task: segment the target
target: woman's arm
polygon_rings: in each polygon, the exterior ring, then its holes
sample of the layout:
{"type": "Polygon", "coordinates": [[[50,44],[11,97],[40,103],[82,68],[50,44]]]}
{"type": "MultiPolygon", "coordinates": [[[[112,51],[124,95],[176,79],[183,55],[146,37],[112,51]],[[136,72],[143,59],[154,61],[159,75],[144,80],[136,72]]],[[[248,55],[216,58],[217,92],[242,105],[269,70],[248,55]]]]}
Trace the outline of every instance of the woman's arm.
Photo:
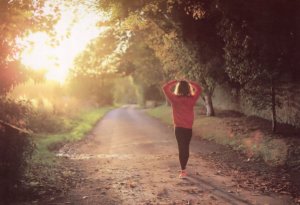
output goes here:
{"type": "Polygon", "coordinates": [[[193,96],[193,97],[195,100],[196,101],[200,95],[202,90],[202,89],[198,83],[191,81],[189,82],[192,87],[195,91],[194,95],[193,96]]]}
{"type": "Polygon", "coordinates": [[[172,102],[172,100],[173,100],[175,96],[171,90],[171,88],[175,86],[177,82],[177,80],[174,80],[170,81],[163,85],[162,88],[166,97],[172,102]]]}

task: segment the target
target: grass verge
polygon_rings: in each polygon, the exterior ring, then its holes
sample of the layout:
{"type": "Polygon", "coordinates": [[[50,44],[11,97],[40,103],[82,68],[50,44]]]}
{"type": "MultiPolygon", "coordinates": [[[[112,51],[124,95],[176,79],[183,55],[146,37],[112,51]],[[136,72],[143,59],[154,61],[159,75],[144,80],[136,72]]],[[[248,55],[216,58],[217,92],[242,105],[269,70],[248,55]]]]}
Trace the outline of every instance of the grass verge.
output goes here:
{"type": "Polygon", "coordinates": [[[82,112],[75,117],[64,117],[64,121],[66,122],[65,132],[48,134],[49,133],[39,133],[34,135],[34,141],[36,145],[36,150],[34,153],[32,160],[33,162],[51,163],[55,162],[55,154],[51,151],[56,150],[64,144],[68,142],[76,141],[82,139],[94,126],[106,113],[112,109],[111,107],[102,107],[104,108],[94,109],[82,112]]]}
{"type": "MultiPolygon", "coordinates": [[[[233,149],[242,151],[249,157],[260,157],[268,164],[272,166],[277,166],[284,165],[288,160],[288,146],[289,142],[282,136],[278,136],[275,138],[273,134],[268,133],[263,129],[258,128],[257,123],[253,124],[247,123],[247,116],[223,117],[207,117],[203,115],[196,115],[193,130],[194,135],[205,139],[214,141],[219,144],[228,145],[232,147],[233,149]]],[[[171,107],[165,106],[159,106],[161,107],[151,108],[146,110],[146,113],[153,117],[160,119],[163,123],[172,124],[171,111],[171,107]]]]}
{"type": "Polygon", "coordinates": [[[159,119],[165,123],[171,125],[172,125],[172,121],[173,122],[171,117],[172,113],[172,112],[169,106],[163,105],[165,106],[162,106],[146,109],[146,113],[151,116],[159,119]]]}

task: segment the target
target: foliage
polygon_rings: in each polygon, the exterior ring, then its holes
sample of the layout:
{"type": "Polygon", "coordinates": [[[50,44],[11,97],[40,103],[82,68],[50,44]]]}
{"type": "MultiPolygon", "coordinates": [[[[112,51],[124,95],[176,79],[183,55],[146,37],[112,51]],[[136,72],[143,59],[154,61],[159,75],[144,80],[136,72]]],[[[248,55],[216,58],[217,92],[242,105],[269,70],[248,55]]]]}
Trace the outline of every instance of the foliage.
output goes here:
{"type": "Polygon", "coordinates": [[[7,98],[13,99],[17,101],[21,99],[21,100],[30,102],[32,108],[31,115],[28,115],[28,117],[39,111],[43,112],[47,112],[51,115],[62,115],[72,113],[77,110],[83,106],[79,100],[74,97],[70,96],[70,94],[67,85],[61,85],[60,83],[52,81],[37,82],[33,80],[30,80],[18,85],[11,91],[7,94],[7,98]]]}
{"type": "Polygon", "coordinates": [[[54,133],[61,132],[65,130],[68,124],[61,116],[48,111],[49,110],[41,109],[33,109],[33,111],[27,116],[29,124],[28,123],[28,128],[34,132],[35,133],[54,133]]]}
{"type": "Polygon", "coordinates": [[[1,98],[0,103],[0,121],[7,122],[13,125],[23,129],[28,130],[35,132],[41,132],[48,133],[59,132],[63,130],[67,126],[67,122],[65,122],[61,115],[43,107],[34,107],[32,103],[28,100],[16,100],[9,98],[1,98]]]}
{"type": "MultiPolygon", "coordinates": [[[[204,5],[194,4],[192,2],[174,1],[159,1],[153,0],[146,3],[141,1],[135,1],[132,4],[127,1],[117,2],[113,1],[108,4],[111,8],[117,7],[117,10],[112,9],[113,15],[118,16],[121,22],[117,29],[122,32],[127,31],[133,33],[128,41],[132,44],[140,44],[142,42],[152,49],[162,68],[160,72],[163,80],[173,78],[179,75],[184,76],[197,81],[201,84],[209,102],[207,102],[208,106],[212,108],[211,99],[216,83],[224,80],[224,71],[222,51],[222,40],[217,36],[216,27],[216,16],[203,19],[201,15],[204,15],[204,5]],[[197,30],[204,30],[200,33],[195,31],[197,30]],[[194,14],[189,16],[190,12],[194,14]]],[[[127,59],[126,55],[130,50],[130,46],[125,53],[124,58],[127,59]]],[[[133,59],[136,61],[140,56],[136,54],[133,59]]],[[[143,80],[152,79],[148,74],[143,80]]],[[[132,59],[128,61],[132,64],[132,59]]],[[[134,75],[134,79],[139,77],[134,75]]],[[[152,69],[149,65],[148,69],[152,69]]]]}
{"type": "MultiPolygon", "coordinates": [[[[195,116],[195,119],[193,131],[196,137],[200,137],[204,139],[211,140],[223,145],[228,145],[235,150],[238,150],[246,154],[248,158],[255,157],[260,157],[268,164],[275,167],[284,165],[290,157],[287,155],[288,149],[287,141],[283,139],[274,139],[274,135],[267,132],[264,123],[258,119],[252,124],[246,121],[247,117],[239,114],[238,117],[233,117],[229,119],[225,119],[220,117],[215,117],[195,116]],[[217,125],[219,129],[215,129],[217,125]]],[[[170,107],[164,106],[159,106],[159,107],[147,109],[146,113],[153,117],[157,118],[168,125],[172,125],[171,112],[170,107]]]]}
{"type": "Polygon", "coordinates": [[[227,61],[227,71],[230,76],[242,84],[247,83],[249,78],[254,79],[258,78],[262,75],[269,76],[269,77],[278,75],[283,65],[288,63],[290,58],[289,54],[295,39],[293,36],[295,33],[295,26],[291,20],[294,20],[296,13],[293,3],[286,4],[286,2],[280,0],[276,0],[271,3],[257,1],[247,2],[229,1],[231,2],[222,6],[223,17],[220,23],[220,34],[224,40],[225,44],[225,57],[227,61]],[[286,18],[276,18],[279,13],[286,16],[286,18]],[[239,11],[235,10],[238,5],[241,9],[239,11]],[[243,72],[238,72],[235,70],[241,70],[243,67],[243,72]]]}
{"type": "MultiPolygon", "coordinates": [[[[77,58],[76,63],[72,71],[71,84],[72,85],[78,84],[78,82],[86,82],[80,84],[80,86],[72,90],[77,90],[78,93],[91,93],[88,91],[95,89],[99,90],[101,86],[100,87],[99,81],[109,75],[108,79],[111,79],[115,77],[133,75],[134,83],[137,84],[134,91],[141,92],[137,95],[141,97],[143,102],[144,94],[144,89],[146,89],[150,86],[157,85],[162,80],[161,66],[158,59],[155,56],[153,50],[149,48],[146,44],[141,43],[141,39],[128,42],[128,38],[133,39],[138,39],[138,36],[132,37],[128,32],[124,32],[111,29],[91,43],[84,53],[77,58]],[[87,92],[83,92],[84,87],[87,85],[87,80],[90,85],[92,82],[92,86],[88,87],[87,92]],[[150,67],[153,72],[148,72],[150,67]]],[[[105,92],[113,92],[108,86],[105,92]]],[[[111,98],[111,97],[99,96],[100,99],[111,98]]],[[[98,95],[102,93],[103,96],[103,92],[99,92],[98,95]]]]}
{"type": "Polygon", "coordinates": [[[79,113],[75,116],[65,116],[63,121],[68,122],[65,127],[61,130],[56,132],[45,134],[47,133],[36,133],[34,136],[34,141],[36,144],[36,149],[33,156],[33,162],[38,163],[53,163],[54,157],[54,153],[50,151],[56,150],[62,146],[65,143],[82,139],[94,126],[96,122],[102,118],[107,112],[111,110],[111,107],[102,107],[102,108],[86,110],[79,113]]]}
{"type": "Polygon", "coordinates": [[[30,103],[28,101],[22,100],[16,101],[12,99],[4,97],[0,97],[0,120],[14,125],[22,128],[26,128],[28,126],[28,122],[26,118],[31,111],[30,103]]]}
{"type": "Polygon", "coordinates": [[[19,45],[17,44],[17,40],[23,36],[36,29],[47,29],[51,28],[53,20],[51,21],[50,15],[45,15],[42,9],[44,1],[35,1],[35,2],[27,0],[23,1],[16,1],[2,0],[0,3],[0,30],[1,34],[0,41],[0,73],[1,71],[0,80],[0,95],[6,94],[13,86],[23,81],[27,77],[26,72],[23,67],[20,63],[18,59],[18,52],[20,49],[19,45]]]}
{"type": "Polygon", "coordinates": [[[113,73],[117,70],[115,68],[118,61],[118,54],[121,50],[122,45],[118,44],[118,36],[114,35],[114,29],[110,29],[105,31],[101,36],[92,41],[82,53],[75,59],[74,66],[71,71],[71,78],[79,76],[94,76],[103,74],[108,73],[113,73]]]}
{"type": "Polygon", "coordinates": [[[279,105],[276,90],[281,84],[292,80],[294,72],[294,65],[289,63],[293,62],[293,51],[297,38],[295,37],[299,32],[297,27],[293,22],[296,18],[297,13],[295,9],[300,6],[294,2],[285,3],[285,1],[277,0],[270,3],[258,1],[242,2],[233,0],[226,3],[220,3],[219,7],[223,14],[222,19],[219,23],[220,30],[219,35],[223,38],[225,45],[224,47],[226,64],[226,71],[230,78],[240,84],[250,103],[259,109],[268,109],[272,111],[273,119],[273,129],[276,130],[276,109],[279,105]],[[277,17],[281,13],[286,18],[277,17]]]}
{"type": "MultiPolygon", "coordinates": [[[[30,191],[31,197],[41,196],[41,189],[43,193],[42,196],[50,194],[64,192],[77,183],[74,183],[73,177],[77,177],[73,171],[66,168],[65,160],[60,160],[55,156],[57,151],[66,143],[82,139],[94,126],[97,121],[112,108],[110,107],[104,107],[97,109],[93,108],[87,109],[76,110],[75,116],[73,115],[64,115],[64,121],[68,122],[68,126],[60,133],[54,133],[50,134],[42,133],[34,133],[33,138],[36,148],[29,163],[29,165],[26,170],[25,177],[22,181],[26,191],[26,200],[28,200],[28,191],[30,191]]],[[[14,201],[17,195],[23,201],[24,201],[23,196],[19,193],[24,194],[24,190],[14,190],[14,201]]]]}
{"type": "Polygon", "coordinates": [[[111,13],[111,20],[113,21],[117,21],[125,18],[128,17],[129,13],[134,11],[140,8],[144,5],[144,2],[140,0],[130,0],[132,1],[124,0],[101,0],[103,1],[98,1],[98,3],[97,8],[98,8],[103,11],[105,11],[111,13]]]}
{"type": "Polygon", "coordinates": [[[94,101],[96,103],[100,105],[107,105],[113,103],[113,80],[115,77],[117,72],[116,67],[119,61],[118,52],[122,52],[121,50],[122,45],[118,45],[117,37],[113,35],[113,31],[111,28],[98,38],[91,42],[84,52],[76,58],[74,67],[72,68],[69,81],[70,81],[70,90],[73,95],[81,99],[94,101]]]}
{"type": "Polygon", "coordinates": [[[137,88],[134,84],[132,79],[129,75],[129,77],[124,77],[116,79],[114,85],[114,93],[113,91],[114,99],[114,104],[118,105],[121,104],[136,104],[138,101],[137,88]]]}
{"type": "Polygon", "coordinates": [[[144,92],[146,93],[144,95],[146,100],[154,101],[158,102],[162,101],[163,97],[163,96],[161,92],[161,87],[158,87],[157,85],[154,85],[147,87],[144,92]]]}
{"type": "Polygon", "coordinates": [[[0,190],[0,194],[1,200],[6,200],[12,197],[11,195],[11,191],[16,184],[19,183],[24,174],[25,168],[31,155],[33,151],[34,147],[32,140],[27,132],[7,123],[0,121],[0,166],[0,177],[1,175],[0,181],[1,185],[0,190]]]}
{"type": "Polygon", "coordinates": [[[129,45],[126,51],[122,57],[120,65],[118,69],[121,73],[123,69],[125,69],[125,73],[132,76],[133,80],[137,87],[137,91],[140,92],[137,96],[141,96],[140,102],[142,105],[144,101],[150,99],[150,96],[157,96],[157,99],[162,99],[160,88],[160,83],[162,82],[164,75],[161,64],[158,58],[156,57],[154,52],[147,44],[143,43],[139,36],[134,36],[129,45]]]}
{"type": "Polygon", "coordinates": [[[69,87],[71,94],[72,95],[82,100],[98,106],[107,105],[111,105],[113,102],[113,76],[109,75],[101,74],[103,75],[94,75],[84,76],[77,75],[79,76],[73,77],[70,81],[69,87]]]}
{"type": "MultiPolygon", "coordinates": [[[[297,11],[300,7],[299,2],[294,1],[286,2],[282,0],[268,1],[261,1],[257,0],[248,2],[235,0],[225,1],[209,1],[205,0],[187,1],[174,0],[170,1],[159,0],[143,1],[124,1],[100,1],[99,7],[112,13],[112,22],[118,22],[117,30],[121,32],[132,32],[131,36],[142,35],[142,40],[152,49],[162,65],[164,78],[173,78],[178,75],[185,75],[201,83],[204,90],[206,105],[210,102],[216,85],[226,81],[236,89],[242,89],[242,97],[246,97],[257,109],[271,109],[274,117],[276,113],[276,108],[278,101],[276,97],[277,87],[291,80],[296,82],[299,71],[299,62],[295,56],[299,53],[297,47],[299,39],[299,28],[296,23],[299,16],[297,11]]],[[[129,41],[135,40],[129,37],[129,41]]]]}

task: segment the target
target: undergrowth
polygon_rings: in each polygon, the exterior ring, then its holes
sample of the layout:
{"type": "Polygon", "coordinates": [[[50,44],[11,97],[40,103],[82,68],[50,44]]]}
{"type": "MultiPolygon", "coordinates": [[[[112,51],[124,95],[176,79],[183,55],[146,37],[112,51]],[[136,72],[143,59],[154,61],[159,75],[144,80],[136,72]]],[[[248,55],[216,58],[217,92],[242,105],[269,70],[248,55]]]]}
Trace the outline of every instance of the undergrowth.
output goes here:
{"type": "Polygon", "coordinates": [[[38,133],[34,134],[34,141],[36,145],[36,149],[33,155],[33,163],[53,163],[55,160],[55,155],[54,150],[58,150],[62,145],[68,142],[76,141],[81,139],[91,130],[98,120],[102,118],[104,114],[111,110],[111,107],[104,107],[97,109],[93,109],[86,111],[84,111],[75,116],[69,117],[61,117],[60,121],[64,122],[64,127],[56,133],[38,133]]]}
{"type": "MultiPolygon", "coordinates": [[[[213,141],[219,144],[231,146],[234,149],[245,153],[249,158],[256,157],[260,157],[268,164],[272,166],[278,166],[285,165],[288,159],[288,142],[283,136],[274,138],[273,134],[269,134],[260,129],[255,129],[249,124],[245,123],[247,116],[237,116],[224,118],[216,116],[214,117],[209,117],[208,116],[196,114],[193,129],[194,136],[213,141]]],[[[151,108],[146,111],[149,115],[159,119],[168,125],[172,124],[171,106],[159,106],[161,107],[151,108]]],[[[195,110],[200,109],[196,107],[195,110]]]]}

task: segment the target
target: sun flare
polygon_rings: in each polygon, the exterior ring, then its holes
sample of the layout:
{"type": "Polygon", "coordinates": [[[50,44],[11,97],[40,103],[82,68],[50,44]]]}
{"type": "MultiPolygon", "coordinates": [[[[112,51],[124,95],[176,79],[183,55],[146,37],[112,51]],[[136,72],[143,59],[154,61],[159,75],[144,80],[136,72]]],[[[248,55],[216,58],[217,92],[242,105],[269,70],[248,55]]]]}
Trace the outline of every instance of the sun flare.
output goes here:
{"type": "Polygon", "coordinates": [[[62,83],[66,80],[69,71],[77,55],[84,50],[84,49],[90,41],[100,35],[106,28],[97,26],[97,23],[104,17],[95,12],[86,12],[85,7],[70,8],[62,6],[60,8],[61,12],[61,16],[54,28],[55,37],[43,32],[32,33],[22,40],[22,44],[24,48],[21,54],[21,62],[30,69],[39,70],[46,70],[46,79],[57,81],[62,83]]]}

